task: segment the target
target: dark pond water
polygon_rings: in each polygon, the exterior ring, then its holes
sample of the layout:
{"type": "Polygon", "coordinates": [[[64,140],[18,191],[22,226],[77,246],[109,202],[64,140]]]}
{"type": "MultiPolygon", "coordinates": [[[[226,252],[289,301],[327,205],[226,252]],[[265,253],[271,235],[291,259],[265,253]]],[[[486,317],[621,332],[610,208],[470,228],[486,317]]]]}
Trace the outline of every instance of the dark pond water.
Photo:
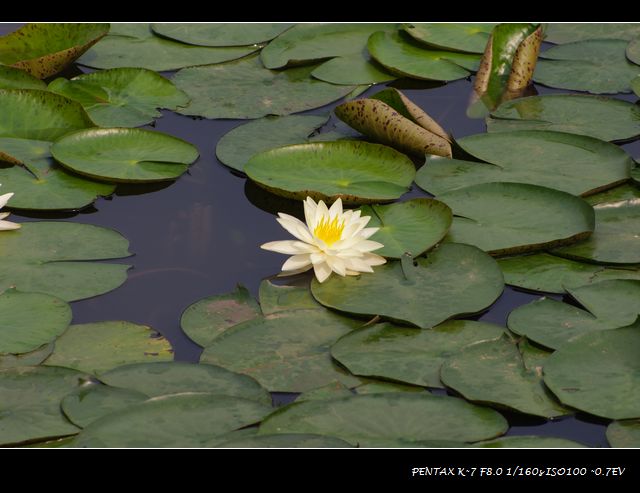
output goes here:
{"type": "MultiPolygon", "coordinates": [[[[198,362],[201,349],[182,333],[179,324],[181,314],[188,305],[204,297],[231,291],[240,282],[256,296],[260,281],[279,272],[284,256],[261,250],[259,246],[264,242],[288,238],[272,214],[279,210],[302,210],[297,203],[279,200],[250,184],[217,161],[215,154],[216,143],[224,134],[245,121],[195,119],[165,111],[154,129],[185,139],[198,147],[201,156],[188,173],[172,184],[154,188],[135,186],[120,187],[111,199],[98,199],[94,207],[76,214],[34,215],[14,214],[15,220],[26,221],[51,218],[99,225],[116,229],[129,239],[133,257],[119,261],[132,265],[127,282],[116,290],[96,298],[73,303],[74,323],[82,323],[106,320],[126,320],[151,326],[164,335],[175,348],[176,360],[198,362]]],[[[437,85],[402,80],[392,84],[403,91],[457,138],[486,131],[483,120],[470,120],[465,114],[471,87],[471,80],[461,80],[445,85],[437,85]]],[[[581,416],[549,421],[505,413],[512,426],[507,435],[535,434],[567,438],[595,447],[608,447],[604,434],[607,421],[581,416]]],[[[499,300],[478,319],[504,325],[511,310],[540,296],[507,288],[499,300]]],[[[623,146],[634,156],[640,155],[640,145],[634,143],[623,146]]],[[[277,403],[290,402],[295,395],[281,394],[273,397],[277,403]]],[[[20,25],[0,24],[0,35],[14,30],[20,25]]],[[[415,187],[403,200],[427,194],[415,187]]],[[[312,114],[329,113],[335,104],[308,112],[312,114]]],[[[564,92],[537,86],[538,93],[564,92]]],[[[64,75],[69,78],[81,72],[77,66],[64,75]]],[[[377,92],[382,87],[376,86],[366,93],[377,92]]],[[[635,96],[618,96],[634,102],[635,96]]],[[[328,125],[336,123],[333,117],[328,125]]]]}

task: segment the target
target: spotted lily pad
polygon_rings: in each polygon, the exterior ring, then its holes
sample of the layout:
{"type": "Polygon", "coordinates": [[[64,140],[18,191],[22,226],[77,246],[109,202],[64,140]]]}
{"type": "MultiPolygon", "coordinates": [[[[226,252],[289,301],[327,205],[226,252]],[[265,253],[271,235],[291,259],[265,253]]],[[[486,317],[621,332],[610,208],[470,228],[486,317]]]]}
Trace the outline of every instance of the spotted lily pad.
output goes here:
{"type": "Polygon", "coordinates": [[[359,395],[324,401],[306,401],[292,404],[273,413],[261,424],[258,436],[277,433],[313,433],[337,437],[357,446],[365,446],[376,440],[404,440],[409,443],[427,440],[448,440],[460,442],[471,442],[495,437],[504,433],[508,426],[506,420],[495,411],[470,404],[454,397],[407,393],[359,395]]]}
{"type": "Polygon", "coordinates": [[[592,39],[615,39],[630,40],[634,37],[640,34],[640,26],[636,23],[549,23],[546,30],[546,42],[561,44],[592,39]]]}
{"type": "Polygon", "coordinates": [[[0,291],[14,285],[19,291],[47,293],[58,297],[66,301],[73,301],[99,295],[115,289],[125,281],[129,265],[90,262],[94,260],[113,259],[130,256],[127,240],[114,230],[92,225],[66,222],[41,221],[24,223],[19,230],[5,231],[0,237],[0,291]]]}
{"type": "Polygon", "coordinates": [[[294,24],[280,23],[254,23],[248,24],[236,23],[157,23],[151,25],[152,30],[158,35],[184,43],[201,46],[221,46],[219,47],[252,45],[268,41],[290,28],[294,24]]]}
{"type": "Polygon", "coordinates": [[[0,66],[0,89],[25,89],[46,90],[47,86],[46,83],[24,71],[19,69],[7,66],[0,66]]]}
{"type": "Polygon", "coordinates": [[[331,355],[354,374],[364,377],[380,378],[428,387],[443,387],[440,378],[440,368],[447,357],[463,347],[485,341],[499,339],[504,333],[504,328],[496,325],[478,322],[461,320],[447,322],[427,330],[419,330],[387,324],[378,324],[355,331],[343,337],[332,346],[331,355]]]}
{"type": "Polygon", "coordinates": [[[91,129],[73,133],[57,141],[51,148],[52,156],[64,166],[79,174],[93,178],[117,182],[153,182],[175,180],[187,170],[189,165],[198,158],[198,151],[193,145],[170,135],[142,129],[132,129],[113,128],[109,129],[91,129]]]}
{"type": "Polygon", "coordinates": [[[594,229],[594,213],[592,207],[583,200],[568,193],[539,186],[517,183],[486,183],[458,189],[437,196],[437,199],[447,204],[452,209],[454,216],[453,223],[447,237],[448,241],[474,245],[494,255],[532,251],[570,243],[588,237],[594,229]]]}
{"type": "Polygon", "coordinates": [[[452,317],[478,313],[490,306],[502,292],[504,285],[502,275],[495,261],[485,253],[473,246],[458,244],[443,244],[424,258],[417,258],[412,262],[392,261],[375,269],[375,273],[343,277],[333,276],[321,284],[315,278],[312,283],[312,294],[320,303],[328,307],[349,313],[372,316],[377,315],[425,328],[432,327],[452,317]]]}
{"type": "Polygon", "coordinates": [[[60,337],[56,340],[54,352],[44,363],[49,366],[58,366],[71,368],[98,375],[121,365],[140,362],[161,361],[173,361],[173,351],[169,342],[163,337],[156,333],[149,327],[128,322],[114,321],[73,325],[60,337]]]}
{"type": "Polygon", "coordinates": [[[323,309],[283,311],[245,322],[228,329],[207,346],[201,357],[201,362],[215,364],[236,372],[250,375],[271,392],[303,392],[337,380],[349,386],[357,385],[359,380],[341,370],[332,362],[329,350],[332,344],[340,337],[361,325],[359,321],[340,316],[323,309]]]}
{"type": "Polygon", "coordinates": [[[640,420],[626,420],[624,421],[614,421],[607,427],[606,434],[607,439],[611,446],[615,448],[640,448],[640,420]]]}
{"type": "Polygon", "coordinates": [[[333,201],[340,197],[347,204],[390,201],[399,197],[406,192],[415,175],[415,168],[409,158],[397,151],[382,145],[351,141],[339,141],[337,142],[313,143],[287,146],[260,153],[253,156],[245,166],[245,171],[249,177],[263,187],[285,197],[303,199],[310,195],[312,198],[333,201]]]}
{"type": "Polygon", "coordinates": [[[13,288],[0,294],[0,354],[5,353],[17,354],[31,352],[50,342],[63,333],[70,323],[72,316],[70,306],[62,300],[47,294],[19,292],[13,288]]]}
{"type": "Polygon", "coordinates": [[[138,68],[116,68],[77,76],[70,80],[59,78],[49,84],[48,90],[65,96],[82,104],[93,121],[100,127],[135,127],[147,124],[162,115],[156,108],[176,109],[189,103],[189,97],[174,86],[172,82],[150,70],[138,68]]]}
{"type": "Polygon", "coordinates": [[[518,334],[527,336],[530,340],[547,347],[554,349],[561,347],[578,337],[589,332],[613,329],[630,325],[640,313],[640,280],[607,280],[566,291],[587,309],[581,309],[569,304],[551,299],[543,298],[517,308],[512,311],[508,319],[509,329],[518,334]]]}
{"type": "Polygon", "coordinates": [[[59,72],[84,53],[109,32],[110,24],[72,23],[29,23],[19,29],[0,38],[0,64],[9,65],[20,69],[40,79],[49,77],[59,72]]]}
{"type": "Polygon", "coordinates": [[[491,23],[412,23],[403,25],[403,30],[415,39],[435,48],[479,54],[483,53],[495,24],[491,23]]]}

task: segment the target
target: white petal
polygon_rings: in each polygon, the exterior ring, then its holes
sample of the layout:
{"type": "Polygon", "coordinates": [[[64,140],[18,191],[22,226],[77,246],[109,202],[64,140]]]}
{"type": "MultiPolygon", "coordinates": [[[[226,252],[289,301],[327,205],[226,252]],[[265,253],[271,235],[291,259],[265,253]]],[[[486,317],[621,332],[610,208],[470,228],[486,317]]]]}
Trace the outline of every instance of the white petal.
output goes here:
{"type": "Polygon", "coordinates": [[[295,255],[289,258],[283,265],[281,269],[283,271],[298,271],[303,268],[306,270],[310,269],[312,266],[310,259],[310,254],[301,254],[299,255],[295,255]]]}
{"type": "Polygon", "coordinates": [[[21,228],[21,225],[19,224],[7,221],[0,220],[0,231],[9,230],[15,230],[21,228]]]}
{"type": "Polygon", "coordinates": [[[312,264],[320,264],[325,262],[326,260],[326,256],[324,253],[320,252],[315,252],[310,255],[310,260],[312,264]]]}
{"type": "Polygon", "coordinates": [[[290,271],[285,271],[281,272],[276,276],[279,277],[291,276],[306,272],[312,268],[312,266],[310,265],[306,267],[298,270],[290,271]]]}
{"type": "Polygon", "coordinates": [[[347,270],[355,272],[374,272],[370,265],[361,258],[349,258],[345,260],[345,265],[347,270]]]}
{"type": "Polygon", "coordinates": [[[358,236],[364,239],[368,239],[369,238],[377,232],[380,228],[374,227],[370,228],[366,228],[361,231],[360,231],[358,236]]]}
{"type": "Polygon", "coordinates": [[[14,194],[15,193],[6,193],[8,194],[1,195],[0,198],[0,208],[4,207],[8,201],[14,194]]]}
{"type": "Polygon", "coordinates": [[[10,215],[9,211],[4,213],[0,213],[0,220],[4,219],[10,215]]]}
{"type": "Polygon", "coordinates": [[[314,264],[314,270],[316,277],[320,283],[324,282],[331,274],[332,270],[326,262],[322,262],[324,263],[314,264]]]}
{"type": "Polygon", "coordinates": [[[379,255],[372,253],[365,253],[363,259],[367,263],[372,266],[376,266],[385,264],[387,261],[385,258],[379,255]]]}
{"type": "Polygon", "coordinates": [[[363,230],[370,220],[370,216],[367,216],[360,218],[356,221],[352,222],[346,226],[342,237],[345,238],[351,236],[355,236],[359,234],[363,230]]]}
{"type": "Polygon", "coordinates": [[[313,229],[315,225],[314,224],[315,217],[317,206],[315,202],[311,197],[307,197],[307,199],[303,202],[304,208],[305,219],[309,229],[313,229]]]}
{"type": "Polygon", "coordinates": [[[320,200],[317,205],[316,212],[313,224],[311,228],[309,229],[314,229],[317,225],[322,219],[324,217],[328,218],[329,216],[328,210],[326,204],[321,200],[320,200]]]}
{"type": "Polygon", "coordinates": [[[378,242],[369,240],[362,240],[354,244],[352,248],[361,252],[370,252],[382,248],[384,245],[378,242]]]}
{"type": "Polygon", "coordinates": [[[329,266],[331,270],[342,276],[346,275],[345,261],[338,257],[334,256],[327,256],[326,261],[329,266]]]}
{"type": "Polygon", "coordinates": [[[287,214],[283,213],[279,213],[279,218],[277,220],[283,228],[295,237],[302,241],[308,243],[312,242],[313,238],[307,227],[303,222],[296,218],[287,214]]]}
{"type": "Polygon", "coordinates": [[[330,209],[329,210],[329,215],[331,219],[335,218],[337,215],[338,217],[342,216],[343,211],[342,202],[341,198],[338,198],[332,205],[330,209]]]}
{"type": "Polygon", "coordinates": [[[293,255],[316,252],[318,248],[303,242],[292,240],[285,240],[281,241],[268,242],[260,246],[262,249],[286,254],[293,255]]]}

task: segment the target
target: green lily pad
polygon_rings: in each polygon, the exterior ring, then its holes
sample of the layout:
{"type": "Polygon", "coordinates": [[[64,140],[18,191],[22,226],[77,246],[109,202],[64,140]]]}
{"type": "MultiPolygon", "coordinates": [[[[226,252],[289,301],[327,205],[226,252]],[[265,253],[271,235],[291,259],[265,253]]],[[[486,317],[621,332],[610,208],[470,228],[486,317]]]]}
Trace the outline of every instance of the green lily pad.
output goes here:
{"type": "Polygon", "coordinates": [[[418,79],[444,81],[451,81],[467,77],[471,71],[477,70],[480,60],[480,56],[474,54],[460,53],[448,51],[425,50],[425,46],[409,36],[399,32],[390,33],[378,31],[369,38],[367,47],[372,57],[385,68],[394,73],[418,79]]]}
{"type": "Polygon", "coordinates": [[[460,139],[456,142],[464,151],[477,158],[493,165],[466,161],[430,160],[422,169],[418,177],[419,185],[432,193],[438,193],[460,187],[490,182],[505,181],[545,186],[577,195],[586,195],[610,188],[627,181],[633,164],[629,155],[619,146],[590,137],[559,132],[535,130],[478,134],[460,139]],[[516,154],[512,149],[519,149],[516,154]]]}
{"type": "Polygon", "coordinates": [[[138,363],[117,367],[100,375],[100,380],[109,386],[133,390],[144,394],[150,397],[155,397],[163,395],[188,392],[202,392],[237,397],[257,401],[266,405],[271,405],[272,400],[270,394],[253,379],[245,375],[241,375],[216,366],[205,364],[194,364],[178,362],[155,362],[151,363],[138,363]]]}
{"type": "Polygon", "coordinates": [[[419,198],[404,202],[387,205],[362,206],[362,217],[370,216],[371,218],[367,226],[381,228],[370,239],[385,245],[380,249],[376,250],[376,254],[392,258],[401,258],[406,252],[416,257],[430,249],[444,238],[452,222],[452,216],[451,209],[446,205],[434,199],[419,198]]]}
{"type": "Polygon", "coordinates": [[[347,85],[366,85],[382,83],[397,79],[397,76],[387,71],[371,58],[367,50],[361,52],[334,58],[320,65],[313,71],[311,75],[316,78],[332,84],[347,85]]]}
{"type": "Polygon", "coordinates": [[[372,203],[396,199],[406,192],[415,175],[414,165],[408,157],[401,153],[385,146],[355,141],[338,141],[336,142],[314,143],[286,146],[254,155],[245,166],[245,171],[250,178],[261,186],[279,195],[290,198],[303,199],[309,196],[315,199],[334,201],[340,198],[347,204],[372,203]]]}
{"type": "Polygon", "coordinates": [[[586,446],[578,442],[562,438],[542,436],[522,435],[524,436],[509,436],[487,441],[474,443],[471,447],[486,448],[585,448],[586,446]]]}
{"type": "Polygon", "coordinates": [[[223,136],[218,142],[216,149],[216,155],[219,161],[228,166],[239,171],[244,171],[244,166],[253,155],[260,152],[291,144],[305,143],[313,132],[327,122],[329,116],[303,115],[291,115],[282,117],[274,116],[269,116],[240,125],[223,136]]]}
{"type": "Polygon", "coordinates": [[[187,393],[175,395],[157,397],[112,413],[92,423],[79,434],[74,443],[75,447],[201,447],[208,441],[217,436],[258,422],[271,411],[270,407],[253,401],[234,397],[201,393],[187,393]]]}
{"type": "Polygon", "coordinates": [[[24,71],[19,69],[7,66],[0,66],[0,89],[25,89],[46,90],[47,86],[46,83],[24,71]]]}
{"type": "Polygon", "coordinates": [[[39,365],[46,360],[53,351],[54,347],[54,343],[49,343],[33,351],[20,354],[8,354],[0,355],[0,369],[28,366],[35,366],[39,365]]]}
{"type": "Polygon", "coordinates": [[[0,371],[0,408],[3,418],[0,422],[0,445],[11,445],[29,441],[49,439],[78,433],[79,429],[65,418],[60,408],[60,402],[63,397],[80,385],[87,376],[72,369],[35,366],[5,369],[0,371]]]}
{"type": "Polygon", "coordinates": [[[640,96],[640,76],[638,76],[631,80],[631,87],[633,91],[636,96],[640,96]]]}
{"type": "Polygon", "coordinates": [[[561,44],[592,39],[618,39],[629,40],[640,34],[640,26],[636,23],[548,23],[546,31],[546,42],[561,44]]]}
{"type": "Polygon", "coordinates": [[[109,31],[110,24],[72,23],[29,23],[19,29],[0,38],[0,64],[9,65],[20,69],[40,79],[49,77],[61,71],[95,44],[109,31]]]}
{"type": "Polygon", "coordinates": [[[625,54],[628,41],[612,39],[593,39],[556,46],[541,53],[534,75],[534,82],[556,88],[590,92],[596,94],[631,93],[630,81],[637,75],[640,68],[628,60],[625,54]]]}
{"type": "Polygon", "coordinates": [[[103,294],[118,287],[126,280],[128,265],[89,262],[93,260],[115,259],[130,256],[127,240],[114,230],[93,225],[67,222],[40,221],[24,223],[19,230],[5,231],[0,237],[0,291],[12,286],[23,292],[37,292],[50,294],[67,301],[73,301],[103,294]]]}
{"type": "Polygon", "coordinates": [[[136,68],[116,68],[77,76],[70,80],[59,78],[49,84],[48,90],[62,95],[81,103],[91,118],[100,127],[137,127],[151,122],[162,115],[156,108],[175,110],[190,103],[188,96],[174,86],[172,82],[151,70],[136,68]]]}
{"type": "Polygon", "coordinates": [[[640,33],[640,28],[636,32],[636,36],[632,39],[631,39],[626,48],[626,55],[629,60],[637,65],[640,64],[640,36],[638,36],[640,33]]]}
{"type": "Polygon", "coordinates": [[[522,256],[518,256],[498,259],[498,263],[504,275],[507,284],[530,290],[554,293],[564,293],[566,288],[574,288],[608,279],[640,279],[640,268],[616,268],[579,262],[544,253],[522,256]]]}
{"type": "Polygon", "coordinates": [[[0,354],[5,353],[18,354],[31,352],[51,342],[57,337],[64,332],[71,322],[72,316],[70,305],[58,298],[47,294],[21,292],[13,289],[0,293],[0,354]]]}
{"type": "Polygon", "coordinates": [[[156,34],[184,43],[201,46],[217,46],[221,47],[253,45],[268,41],[290,28],[294,24],[278,23],[253,23],[249,24],[237,23],[155,23],[150,26],[156,34]]]}
{"type": "Polygon", "coordinates": [[[543,298],[517,308],[512,311],[508,319],[508,328],[517,334],[524,335],[534,342],[553,349],[561,347],[588,332],[608,330],[626,326],[632,323],[640,313],[640,280],[606,280],[597,283],[567,290],[570,295],[586,308],[586,310],[578,308],[572,305],[551,299],[543,298]]]}
{"type": "Polygon", "coordinates": [[[640,420],[627,420],[625,421],[614,421],[607,427],[606,434],[607,439],[611,446],[615,448],[640,448],[640,420]]]}
{"type": "Polygon", "coordinates": [[[261,311],[259,306],[244,286],[238,285],[235,291],[225,294],[211,296],[198,301],[189,306],[183,313],[181,319],[182,330],[195,342],[204,348],[212,343],[215,338],[231,327],[245,321],[260,317],[261,311]]]}
{"type": "Polygon", "coordinates": [[[236,59],[243,57],[257,50],[257,46],[219,47],[206,47],[189,45],[154,35],[149,24],[141,24],[119,25],[113,25],[109,34],[78,60],[80,64],[99,69],[107,69],[125,67],[131,67],[144,68],[157,71],[170,71],[192,66],[214,64],[236,59]]]}
{"type": "Polygon", "coordinates": [[[9,205],[10,209],[41,210],[79,210],[93,203],[98,197],[111,195],[115,190],[115,185],[95,181],[79,177],[66,171],[53,160],[50,152],[51,142],[26,139],[0,138],[0,154],[4,153],[21,162],[24,166],[14,166],[6,168],[0,168],[0,182],[9,190],[15,193],[9,205]]]}
{"type": "Polygon", "coordinates": [[[228,441],[216,446],[220,448],[352,448],[351,444],[343,440],[334,437],[312,434],[303,434],[294,433],[290,434],[285,434],[263,435],[228,441]]]}
{"type": "Polygon", "coordinates": [[[636,166],[631,172],[631,177],[634,182],[638,185],[640,185],[640,167],[636,166]]]}
{"type": "Polygon", "coordinates": [[[112,129],[90,129],[73,133],[57,141],[50,149],[53,157],[64,166],[79,174],[94,178],[117,182],[154,182],[175,180],[187,170],[190,164],[194,162],[199,156],[197,149],[191,144],[170,135],[148,130],[111,128],[112,129]]]}
{"type": "Polygon", "coordinates": [[[364,377],[382,378],[427,387],[443,387],[440,378],[440,368],[447,357],[463,347],[485,341],[500,339],[506,330],[496,325],[473,321],[457,320],[443,323],[431,329],[419,330],[387,324],[378,324],[355,331],[343,337],[332,346],[331,355],[354,374],[364,377]]]}
{"type": "Polygon", "coordinates": [[[412,23],[403,25],[403,29],[416,40],[438,49],[457,51],[481,54],[483,53],[495,24],[493,23],[412,23]]]}
{"type": "Polygon", "coordinates": [[[312,296],[308,285],[304,286],[298,286],[276,285],[268,280],[263,280],[259,287],[259,297],[260,307],[264,315],[269,315],[277,312],[302,309],[316,309],[321,307],[312,296]]]}
{"type": "Polygon", "coordinates": [[[133,404],[145,401],[149,397],[141,393],[126,389],[115,388],[104,385],[92,383],[87,383],[82,386],[77,388],[61,400],[61,408],[67,418],[74,424],[80,428],[84,428],[98,419],[111,413],[127,407],[133,404]]]}
{"type": "Polygon", "coordinates": [[[359,395],[324,401],[308,401],[292,404],[273,413],[261,424],[258,435],[281,433],[312,433],[338,437],[356,446],[365,446],[374,440],[405,440],[410,443],[428,440],[448,440],[460,442],[471,442],[495,437],[504,433],[508,427],[506,420],[495,411],[470,404],[461,399],[445,396],[436,396],[426,393],[394,393],[390,394],[359,395]]]}
{"type": "Polygon", "coordinates": [[[640,322],[632,326],[614,330],[600,331],[584,335],[561,348],[550,356],[544,366],[544,382],[564,404],[594,415],[616,420],[638,418],[640,413],[640,361],[637,357],[640,351],[640,322]]]}
{"type": "Polygon", "coordinates": [[[440,375],[443,383],[457,392],[470,401],[508,408],[527,414],[539,416],[549,419],[572,413],[559,404],[544,386],[541,371],[536,371],[538,367],[528,368],[516,344],[506,336],[498,339],[467,346],[445,360],[440,375]]]}
{"type": "Polygon", "coordinates": [[[360,381],[341,370],[332,362],[329,350],[332,344],[340,337],[361,325],[361,322],[337,315],[323,309],[303,310],[283,311],[245,322],[230,328],[214,340],[202,353],[201,362],[215,364],[236,372],[250,375],[271,392],[303,392],[337,380],[349,386],[356,385],[360,381]]]}
{"type": "Polygon", "coordinates": [[[178,113],[209,118],[257,118],[267,115],[286,115],[322,106],[348,95],[355,87],[330,84],[311,77],[311,72],[317,67],[313,65],[279,71],[269,70],[263,67],[257,55],[233,62],[217,65],[184,69],[177,73],[172,81],[191,98],[191,103],[178,113]]]}
{"type": "Polygon", "coordinates": [[[63,438],[57,439],[37,442],[24,445],[21,446],[21,448],[72,448],[73,446],[75,436],[70,436],[63,438]]]}
{"type": "Polygon", "coordinates": [[[359,53],[366,47],[367,40],[373,32],[394,29],[396,24],[338,23],[317,24],[309,23],[299,24],[280,35],[263,49],[261,53],[261,59],[265,67],[271,69],[284,67],[288,64],[297,64],[303,62],[359,53]]]}
{"type": "Polygon", "coordinates": [[[345,277],[333,276],[321,284],[315,278],[311,286],[313,297],[325,306],[349,313],[373,316],[377,315],[426,328],[432,327],[452,317],[479,313],[489,306],[501,295],[504,285],[502,275],[496,261],[474,246],[458,244],[443,244],[424,258],[414,259],[414,263],[408,262],[392,261],[376,268],[376,273],[345,277]]]}
{"type": "Polygon", "coordinates": [[[383,393],[406,392],[416,393],[417,392],[423,393],[429,391],[422,386],[409,385],[379,380],[367,380],[367,382],[353,389],[359,395],[366,395],[383,393]]]}
{"type": "MultiPolygon", "coordinates": [[[[640,189],[632,183],[626,183],[613,188],[584,198],[590,204],[594,206],[598,204],[612,202],[616,202],[629,199],[640,199],[640,189]]],[[[632,177],[633,175],[633,169],[632,171],[632,177]]]]}
{"type": "Polygon", "coordinates": [[[492,132],[509,132],[517,130],[546,130],[584,135],[608,141],[617,141],[635,138],[640,134],[640,108],[629,102],[607,97],[575,94],[550,94],[541,96],[533,96],[504,102],[493,112],[487,122],[487,131],[492,132]]]}
{"type": "Polygon", "coordinates": [[[163,337],[156,333],[149,327],[128,322],[114,321],[101,322],[75,325],[70,326],[64,334],[56,340],[55,348],[52,354],[44,363],[49,366],[58,366],[71,368],[98,375],[121,365],[141,362],[162,361],[173,361],[173,351],[169,342],[163,337]]]}
{"type": "Polygon", "coordinates": [[[640,197],[616,202],[604,203],[594,206],[595,216],[595,230],[592,236],[584,241],[573,245],[554,250],[552,253],[574,259],[598,263],[625,264],[635,264],[640,263],[640,223],[640,197]]]}
{"type": "Polygon", "coordinates": [[[258,426],[252,426],[250,427],[236,430],[226,433],[217,436],[209,440],[201,446],[203,448],[215,448],[229,441],[242,440],[256,436],[258,431],[258,426]]]}
{"type": "Polygon", "coordinates": [[[473,245],[494,255],[528,252],[565,244],[588,237],[594,229],[594,213],[592,207],[583,200],[568,193],[540,186],[517,183],[484,183],[447,192],[436,197],[452,209],[454,216],[453,222],[447,238],[448,241],[473,245]]]}
{"type": "Polygon", "coordinates": [[[345,385],[337,380],[325,385],[302,393],[296,398],[296,402],[299,402],[307,400],[324,400],[353,395],[353,392],[345,385]]]}

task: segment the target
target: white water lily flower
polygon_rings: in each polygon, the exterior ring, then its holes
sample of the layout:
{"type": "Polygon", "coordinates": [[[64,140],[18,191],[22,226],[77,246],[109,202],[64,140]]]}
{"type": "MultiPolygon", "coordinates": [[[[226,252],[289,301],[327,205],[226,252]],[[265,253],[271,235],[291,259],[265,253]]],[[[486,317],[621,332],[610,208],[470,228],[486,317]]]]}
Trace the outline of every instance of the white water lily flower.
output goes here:
{"type": "Polygon", "coordinates": [[[385,246],[380,243],[368,239],[380,228],[365,228],[371,218],[367,216],[361,217],[361,212],[351,210],[343,211],[341,198],[334,202],[329,210],[323,201],[316,202],[308,196],[304,203],[304,209],[306,224],[291,215],[279,213],[278,222],[298,240],[275,241],[263,244],[262,249],[293,255],[282,266],[282,272],[291,275],[307,271],[313,268],[318,281],[322,283],[334,272],[342,276],[355,275],[364,272],[373,272],[372,266],[382,265],[386,262],[384,258],[371,252],[385,246]]]}
{"type": "MultiPolygon", "coordinates": [[[[19,229],[22,225],[7,221],[3,220],[11,214],[6,212],[4,213],[0,213],[0,231],[7,230],[12,230],[19,229]]],[[[15,193],[8,193],[0,196],[0,210],[6,205],[9,200],[15,193]]]]}

